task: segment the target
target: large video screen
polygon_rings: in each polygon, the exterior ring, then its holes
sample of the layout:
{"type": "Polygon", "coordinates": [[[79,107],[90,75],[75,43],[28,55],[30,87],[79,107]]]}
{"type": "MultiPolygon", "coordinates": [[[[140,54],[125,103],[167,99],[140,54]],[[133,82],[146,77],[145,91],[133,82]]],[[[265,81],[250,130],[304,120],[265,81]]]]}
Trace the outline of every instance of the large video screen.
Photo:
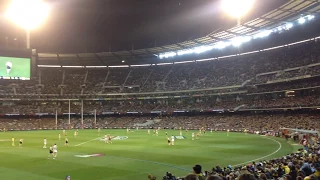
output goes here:
{"type": "Polygon", "coordinates": [[[6,57],[0,56],[0,79],[9,79],[26,80],[30,80],[30,70],[31,72],[30,58],[22,58],[10,57],[6,57]]]}

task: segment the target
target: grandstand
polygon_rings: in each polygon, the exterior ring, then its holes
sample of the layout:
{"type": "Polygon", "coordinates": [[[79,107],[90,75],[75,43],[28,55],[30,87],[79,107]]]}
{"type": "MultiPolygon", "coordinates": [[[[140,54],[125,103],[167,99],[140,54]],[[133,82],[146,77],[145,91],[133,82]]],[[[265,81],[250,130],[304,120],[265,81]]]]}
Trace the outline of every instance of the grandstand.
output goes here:
{"type": "MultiPolygon", "coordinates": [[[[132,161],[163,166],[180,174],[188,172],[185,166],[192,164],[204,164],[205,169],[215,167],[211,170],[200,172],[209,179],[210,175],[215,175],[217,179],[277,179],[281,177],[290,180],[302,178],[320,179],[319,142],[318,131],[320,127],[319,119],[320,99],[320,47],[319,20],[320,2],[312,0],[292,0],[262,16],[229,29],[211,33],[203,37],[165,46],[134,50],[111,52],[68,54],[38,52],[32,49],[32,75],[30,80],[6,79],[0,78],[0,133],[11,133],[0,140],[0,144],[10,138],[9,135],[25,133],[27,137],[39,138],[35,133],[42,133],[52,138],[57,134],[55,130],[66,130],[72,133],[76,129],[86,129],[84,140],[74,139],[76,143],[71,149],[93,141],[94,148],[88,145],[78,152],[88,151],[95,153],[102,151],[97,144],[96,129],[101,128],[104,133],[117,133],[119,138],[123,137],[130,138],[129,129],[140,128],[143,132],[136,130],[132,136],[134,140],[130,146],[121,143],[105,151],[111,155],[107,158],[119,158],[115,151],[124,151],[123,148],[132,149],[132,154],[123,156],[121,161],[136,166],[132,161]],[[221,141],[214,139],[214,135],[200,137],[206,140],[191,147],[186,143],[177,148],[190,148],[196,150],[204,144],[209,145],[216,143],[221,146],[205,146],[205,150],[199,150],[200,155],[189,160],[193,153],[187,153],[176,159],[167,148],[164,154],[156,150],[155,155],[145,149],[154,142],[148,139],[149,145],[135,146],[144,142],[146,128],[155,132],[158,128],[173,134],[180,132],[180,138],[186,139],[182,134],[181,129],[195,133],[199,131],[216,132],[221,141]],[[213,147],[217,149],[224,159],[210,160],[213,147]],[[247,155],[248,147],[258,157],[247,155]],[[168,164],[162,161],[165,154],[170,156],[167,160],[168,164]],[[247,145],[246,139],[257,144],[247,145]],[[235,141],[229,140],[229,130],[235,141]],[[213,161],[222,164],[214,167],[213,161]],[[237,155],[228,159],[229,153],[237,155]],[[283,138],[292,139],[290,144],[283,138]],[[48,130],[32,132],[30,130],[48,130]],[[269,146],[267,140],[274,144],[269,146]],[[128,129],[125,135],[123,129],[128,129]],[[144,155],[144,160],[138,160],[144,155]],[[195,162],[198,158],[201,162],[195,162]]],[[[93,175],[93,179],[103,179],[99,174],[103,174],[103,161],[97,163],[102,170],[93,175]]],[[[140,169],[133,169],[133,179],[144,177],[137,173],[140,169]]],[[[165,149],[159,141],[170,139],[170,135],[156,142],[155,146],[165,149]]],[[[88,175],[76,175],[75,170],[72,176],[89,179],[88,175]]],[[[114,174],[122,179],[127,179],[119,171],[114,174]]],[[[181,155],[179,149],[175,149],[175,156],[181,155]]],[[[110,169],[119,164],[107,164],[110,169]]],[[[160,177],[159,170],[152,173],[160,177]]],[[[0,155],[9,152],[0,150],[0,155]]],[[[89,169],[96,166],[90,163],[89,169]]],[[[74,150],[67,150],[71,155],[74,150]]]]}

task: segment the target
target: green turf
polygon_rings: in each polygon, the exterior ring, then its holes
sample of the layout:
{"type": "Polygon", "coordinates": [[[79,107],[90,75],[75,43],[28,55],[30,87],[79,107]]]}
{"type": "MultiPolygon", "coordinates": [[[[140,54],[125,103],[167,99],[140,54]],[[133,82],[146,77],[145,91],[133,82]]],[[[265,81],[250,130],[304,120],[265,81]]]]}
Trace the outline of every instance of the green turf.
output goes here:
{"type": "MultiPolygon", "coordinates": [[[[126,130],[101,130],[101,136],[106,133],[116,136],[128,136],[127,140],[114,140],[112,144],[107,144],[98,140],[91,140],[98,137],[97,130],[80,130],[79,135],[76,139],[72,136],[74,131],[69,130],[69,147],[64,147],[64,140],[58,140],[58,135],[61,131],[2,132],[0,135],[0,174],[3,179],[19,179],[30,180],[41,179],[54,180],[63,179],[66,175],[70,175],[72,179],[82,180],[93,179],[112,179],[116,180],[133,179],[147,179],[147,174],[154,174],[159,180],[168,171],[173,172],[174,175],[181,176],[186,175],[192,168],[196,164],[201,164],[205,170],[210,169],[218,164],[222,166],[244,163],[246,164],[254,160],[258,161],[259,158],[268,159],[285,155],[293,151],[293,147],[282,139],[271,137],[266,138],[258,135],[247,135],[240,133],[230,133],[228,137],[225,132],[220,132],[208,133],[204,136],[201,136],[199,140],[191,141],[191,132],[182,134],[188,139],[174,141],[176,146],[168,146],[167,141],[164,134],[165,130],[160,131],[159,137],[148,135],[146,130],[138,130],[127,135],[126,130]],[[48,139],[49,144],[57,143],[58,147],[58,158],[55,160],[51,159],[47,159],[48,154],[48,149],[42,149],[44,136],[48,139]],[[79,158],[73,155],[95,154],[93,153],[102,153],[106,155],[102,157],[79,158]],[[24,145],[20,149],[18,146],[18,139],[24,138],[24,145]],[[13,135],[16,140],[16,146],[12,148],[10,140],[13,135]]],[[[168,135],[178,135],[180,131],[168,131],[168,135]]]]}
{"type": "Polygon", "coordinates": [[[9,77],[19,77],[30,78],[30,58],[22,58],[4,57],[0,57],[0,76],[9,77]],[[9,74],[7,74],[7,71],[6,64],[9,60],[12,64],[12,68],[9,74]]]}

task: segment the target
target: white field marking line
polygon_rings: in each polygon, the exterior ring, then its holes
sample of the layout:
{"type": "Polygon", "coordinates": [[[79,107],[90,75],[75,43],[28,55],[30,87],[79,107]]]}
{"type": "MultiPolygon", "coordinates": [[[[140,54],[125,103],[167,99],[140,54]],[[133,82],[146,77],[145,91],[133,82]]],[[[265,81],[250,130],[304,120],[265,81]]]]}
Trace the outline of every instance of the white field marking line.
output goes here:
{"type": "Polygon", "coordinates": [[[268,155],[255,159],[245,162],[234,165],[232,166],[237,166],[249,163],[255,161],[263,159],[268,157],[271,156],[276,153],[282,148],[282,144],[278,141],[274,139],[268,138],[267,137],[265,138],[273,141],[279,144],[279,148],[275,151],[268,155]]]}
{"type": "Polygon", "coordinates": [[[5,142],[10,141],[10,139],[0,139],[0,142],[5,142]]]}
{"type": "Polygon", "coordinates": [[[95,138],[91,140],[84,142],[76,145],[74,146],[79,146],[87,143],[98,139],[100,137],[96,138],[95,138]]]}

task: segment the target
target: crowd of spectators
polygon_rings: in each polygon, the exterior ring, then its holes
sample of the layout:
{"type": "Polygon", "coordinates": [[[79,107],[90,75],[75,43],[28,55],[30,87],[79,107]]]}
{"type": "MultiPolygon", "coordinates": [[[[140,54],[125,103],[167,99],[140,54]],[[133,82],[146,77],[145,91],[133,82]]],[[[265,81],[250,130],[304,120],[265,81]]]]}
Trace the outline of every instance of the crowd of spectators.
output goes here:
{"type": "MultiPolygon", "coordinates": [[[[262,95],[262,97],[254,96],[243,98],[241,96],[225,97],[209,97],[201,98],[179,99],[148,100],[134,100],[112,101],[84,101],[83,108],[83,114],[102,114],[106,112],[127,113],[133,112],[144,113],[149,113],[153,111],[169,112],[171,113],[177,111],[201,111],[224,110],[237,110],[241,109],[246,110],[261,109],[284,108],[315,108],[320,107],[320,99],[318,95],[303,96],[279,97],[275,98],[262,95]]],[[[38,113],[61,114],[65,114],[69,113],[69,108],[70,106],[70,113],[77,114],[82,114],[82,109],[81,101],[71,101],[69,107],[69,101],[49,102],[23,101],[24,102],[4,103],[0,106],[0,114],[8,114],[33,115],[38,113]]]]}
{"type": "MultiPolygon", "coordinates": [[[[320,148],[319,144],[315,144],[306,150],[302,148],[295,153],[292,153],[282,157],[269,160],[262,160],[257,162],[253,162],[246,165],[233,167],[230,164],[226,167],[222,167],[218,165],[207,171],[202,170],[201,165],[196,165],[191,169],[192,173],[184,177],[183,179],[187,180],[267,180],[271,179],[292,180],[318,180],[320,177],[320,160],[319,156],[320,154],[319,150],[320,148]]],[[[172,173],[167,173],[163,179],[166,180],[174,179],[178,180],[182,179],[174,177],[172,173]]],[[[157,179],[151,175],[148,175],[149,180],[157,179]]]]}
{"type": "Polygon", "coordinates": [[[176,129],[180,128],[197,129],[203,127],[208,129],[221,130],[225,129],[240,130],[247,129],[253,131],[279,131],[280,128],[285,127],[313,130],[320,128],[319,115],[301,114],[298,115],[294,114],[289,114],[285,115],[281,114],[266,115],[264,114],[242,115],[228,115],[220,114],[222,115],[182,116],[159,116],[155,117],[141,116],[98,116],[95,124],[93,116],[85,116],[82,123],[81,118],[77,116],[72,116],[69,123],[68,117],[58,117],[57,124],[54,117],[25,118],[20,116],[8,118],[0,118],[0,129],[6,128],[9,129],[34,129],[32,128],[41,129],[67,129],[72,128],[76,129],[87,128],[114,128],[135,127],[148,121],[154,121],[148,125],[144,126],[144,128],[156,128],[160,127],[163,128],[176,129]]]}
{"type": "Polygon", "coordinates": [[[96,94],[146,92],[163,91],[170,91],[215,88],[218,87],[249,85],[265,83],[272,81],[285,80],[300,77],[318,76],[320,71],[319,61],[320,43],[316,41],[293,46],[265,51],[254,54],[232,57],[218,60],[180,64],[175,64],[159,66],[132,67],[118,68],[114,67],[97,69],[47,68],[40,68],[37,77],[29,81],[11,81],[1,84],[0,88],[0,92],[4,94],[55,94],[59,95],[72,94],[96,94]]]}

